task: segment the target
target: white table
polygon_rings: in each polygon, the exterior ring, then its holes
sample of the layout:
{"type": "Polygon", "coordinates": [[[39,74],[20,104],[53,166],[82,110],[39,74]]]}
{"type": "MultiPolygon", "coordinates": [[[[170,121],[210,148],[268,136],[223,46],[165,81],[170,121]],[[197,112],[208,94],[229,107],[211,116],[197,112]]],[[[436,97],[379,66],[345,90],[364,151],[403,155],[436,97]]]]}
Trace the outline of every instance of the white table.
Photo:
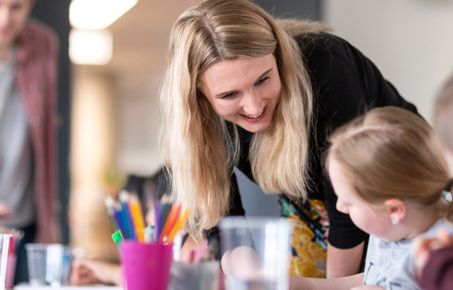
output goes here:
{"type": "Polygon", "coordinates": [[[32,286],[28,284],[20,284],[15,287],[14,286],[14,290],[122,290],[122,288],[117,286],[93,285],[87,286],[62,286],[58,287],[46,286],[32,286]]]}

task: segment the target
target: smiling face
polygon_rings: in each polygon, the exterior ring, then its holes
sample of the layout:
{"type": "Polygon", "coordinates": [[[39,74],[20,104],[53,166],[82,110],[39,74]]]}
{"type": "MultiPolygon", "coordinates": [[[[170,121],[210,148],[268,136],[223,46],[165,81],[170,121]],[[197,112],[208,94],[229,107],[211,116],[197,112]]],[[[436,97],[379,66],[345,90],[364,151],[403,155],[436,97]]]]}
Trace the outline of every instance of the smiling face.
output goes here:
{"type": "Polygon", "coordinates": [[[252,133],[260,132],[266,129],[272,121],[272,117],[279,99],[281,90],[281,83],[275,57],[271,54],[259,57],[242,57],[237,59],[221,61],[212,65],[200,76],[201,82],[201,90],[208,100],[219,117],[231,122],[252,133]]]}
{"type": "Polygon", "coordinates": [[[338,199],[336,205],[337,209],[341,212],[349,215],[351,219],[357,227],[368,233],[387,240],[394,240],[392,229],[392,225],[390,222],[390,214],[388,208],[383,205],[381,206],[372,204],[361,197],[357,192],[348,176],[343,169],[340,163],[334,158],[329,158],[328,166],[328,170],[331,182],[338,199]]]}
{"type": "Polygon", "coordinates": [[[12,45],[15,39],[20,32],[24,26],[27,20],[30,11],[32,6],[32,0],[0,0],[0,46],[8,46],[12,45]]]}

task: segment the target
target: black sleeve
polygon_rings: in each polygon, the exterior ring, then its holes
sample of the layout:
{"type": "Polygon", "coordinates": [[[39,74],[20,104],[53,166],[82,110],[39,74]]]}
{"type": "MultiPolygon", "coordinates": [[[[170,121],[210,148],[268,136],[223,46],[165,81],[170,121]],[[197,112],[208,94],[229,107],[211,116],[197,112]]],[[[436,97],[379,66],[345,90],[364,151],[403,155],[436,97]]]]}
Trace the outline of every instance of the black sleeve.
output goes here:
{"type": "Polygon", "coordinates": [[[361,115],[371,108],[381,106],[398,106],[416,112],[416,108],[402,98],[392,84],[385,80],[375,65],[359,51],[343,39],[326,33],[298,40],[302,51],[304,60],[311,78],[314,94],[314,124],[311,145],[311,177],[315,186],[312,195],[324,198],[329,217],[330,226],[328,239],[329,243],[338,248],[351,248],[356,246],[367,239],[367,234],[356,227],[347,214],[340,213],[336,208],[337,198],[324,169],[323,158],[328,146],[328,135],[338,127],[361,115]]]}
{"type": "Polygon", "coordinates": [[[227,214],[227,216],[240,216],[245,214],[245,211],[243,207],[241,197],[239,191],[236,175],[235,173],[231,175],[230,184],[231,188],[230,195],[230,203],[229,210],[227,214]]]}

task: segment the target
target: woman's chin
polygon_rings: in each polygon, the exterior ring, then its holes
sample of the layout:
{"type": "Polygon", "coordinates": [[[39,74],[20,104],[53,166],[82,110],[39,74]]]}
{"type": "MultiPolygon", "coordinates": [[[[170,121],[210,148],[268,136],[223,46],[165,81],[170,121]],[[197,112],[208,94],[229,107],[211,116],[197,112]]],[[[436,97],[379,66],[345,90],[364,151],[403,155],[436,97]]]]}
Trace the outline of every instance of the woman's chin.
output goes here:
{"type": "Polygon", "coordinates": [[[262,118],[258,120],[255,120],[244,117],[243,118],[242,116],[241,121],[238,125],[244,129],[245,130],[251,133],[257,133],[261,132],[265,130],[269,127],[270,123],[268,119],[266,118],[262,118]]]}

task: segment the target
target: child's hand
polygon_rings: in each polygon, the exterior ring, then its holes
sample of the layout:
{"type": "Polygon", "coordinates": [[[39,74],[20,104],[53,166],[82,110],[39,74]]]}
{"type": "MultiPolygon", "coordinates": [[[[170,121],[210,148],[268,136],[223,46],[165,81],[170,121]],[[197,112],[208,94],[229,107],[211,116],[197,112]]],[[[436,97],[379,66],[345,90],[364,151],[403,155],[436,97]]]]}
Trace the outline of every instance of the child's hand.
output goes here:
{"type": "Polygon", "coordinates": [[[102,284],[107,284],[122,285],[122,278],[120,265],[111,263],[104,262],[92,259],[84,258],[76,258],[72,264],[72,268],[70,278],[70,284],[77,285],[102,284]]]}
{"type": "Polygon", "coordinates": [[[221,262],[222,269],[226,276],[234,277],[238,279],[249,280],[259,280],[262,276],[261,267],[259,263],[259,259],[257,254],[254,249],[246,246],[241,246],[226,252],[222,257],[221,262]]]}
{"type": "Polygon", "coordinates": [[[417,240],[414,248],[415,250],[415,268],[416,274],[418,277],[421,273],[431,253],[436,250],[444,247],[453,245],[453,237],[444,231],[440,231],[437,237],[431,238],[424,238],[417,240]]]}

